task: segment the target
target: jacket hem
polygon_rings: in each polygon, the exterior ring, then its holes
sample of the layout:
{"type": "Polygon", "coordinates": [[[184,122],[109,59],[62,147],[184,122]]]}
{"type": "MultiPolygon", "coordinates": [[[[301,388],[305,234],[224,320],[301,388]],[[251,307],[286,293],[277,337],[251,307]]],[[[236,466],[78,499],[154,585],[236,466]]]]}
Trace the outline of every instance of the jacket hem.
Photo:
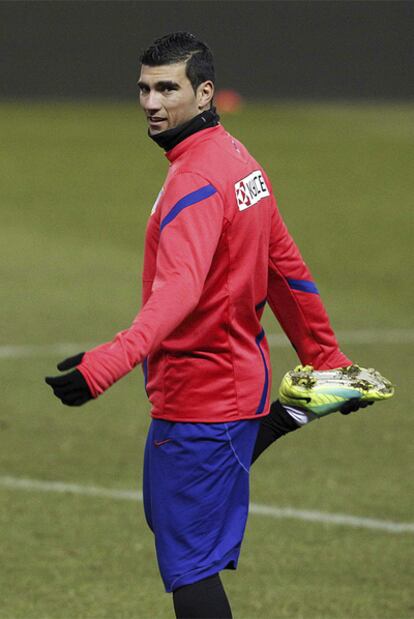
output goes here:
{"type": "Polygon", "coordinates": [[[203,423],[224,423],[236,421],[240,421],[250,419],[255,419],[267,416],[270,412],[270,408],[259,414],[251,413],[241,413],[237,412],[233,414],[224,416],[225,415],[218,415],[205,417],[195,416],[188,416],[169,414],[166,415],[162,414],[158,414],[155,412],[151,412],[151,418],[174,422],[203,423]]]}

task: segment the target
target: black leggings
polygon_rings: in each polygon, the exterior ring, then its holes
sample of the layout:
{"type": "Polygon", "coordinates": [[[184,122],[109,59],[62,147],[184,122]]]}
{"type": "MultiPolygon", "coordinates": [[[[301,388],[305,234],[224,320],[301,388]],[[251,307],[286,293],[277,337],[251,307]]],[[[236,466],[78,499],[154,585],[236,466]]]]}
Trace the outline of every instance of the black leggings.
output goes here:
{"type": "Polygon", "coordinates": [[[177,619],[232,619],[231,609],[219,575],[219,573],[192,584],[186,585],[175,590],[173,594],[174,607],[177,619]]]}

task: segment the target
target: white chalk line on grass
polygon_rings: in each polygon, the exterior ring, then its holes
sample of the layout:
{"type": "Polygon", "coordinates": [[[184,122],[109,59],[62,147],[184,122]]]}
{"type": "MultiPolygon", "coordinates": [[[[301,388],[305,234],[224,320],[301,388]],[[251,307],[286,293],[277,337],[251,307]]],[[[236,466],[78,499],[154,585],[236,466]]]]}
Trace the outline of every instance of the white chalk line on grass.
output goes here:
{"type": "MultiPolygon", "coordinates": [[[[313,522],[383,531],[389,533],[414,533],[414,523],[396,522],[349,515],[297,509],[289,507],[280,508],[261,504],[250,503],[249,513],[279,519],[292,519],[313,522]]],[[[0,486],[17,490],[22,490],[38,492],[49,492],[90,496],[94,497],[141,502],[143,498],[142,492],[138,491],[113,489],[69,483],[20,478],[9,476],[0,476],[0,486]]]]}
{"type": "Polygon", "coordinates": [[[83,344],[71,343],[54,343],[56,344],[34,345],[4,345],[0,346],[0,359],[16,359],[36,357],[50,357],[56,355],[72,355],[91,348],[97,345],[96,343],[83,344]]]}
{"type": "MultiPolygon", "coordinates": [[[[340,344],[414,344],[414,329],[363,329],[361,330],[353,330],[335,331],[336,336],[340,344]]],[[[290,343],[284,334],[275,334],[271,333],[266,335],[270,347],[281,347],[290,346],[290,343]]]]}
{"type": "MultiPolygon", "coordinates": [[[[359,344],[363,345],[372,344],[389,344],[393,345],[408,344],[414,344],[414,329],[388,329],[384,330],[363,330],[337,331],[336,334],[338,339],[341,344],[359,344]]],[[[35,357],[51,357],[55,355],[71,355],[94,347],[98,343],[54,343],[56,344],[34,345],[4,345],[0,346],[0,359],[15,359],[35,357]]],[[[266,335],[270,348],[279,348],[290,347],[290,343],[284,334],[270,333],[266,335]]]]}

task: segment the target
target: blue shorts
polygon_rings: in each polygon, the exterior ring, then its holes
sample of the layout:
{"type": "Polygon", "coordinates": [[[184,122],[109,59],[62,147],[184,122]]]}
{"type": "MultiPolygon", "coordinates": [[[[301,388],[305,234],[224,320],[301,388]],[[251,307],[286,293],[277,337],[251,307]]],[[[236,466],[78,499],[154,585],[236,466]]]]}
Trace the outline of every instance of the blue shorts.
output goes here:
{"type": "Polygon", "coordinates": [[[249,472],[252,455],[261,419],[252,419],[226,423],[201,423],[175,422],[153,419],[150,426],[145,450],[143,490],[145,515],[148,523],[154,534],[158,565],[167,592],[208,577],[224,569],[236,569],[248,514],[249,498],[249,472]]]}

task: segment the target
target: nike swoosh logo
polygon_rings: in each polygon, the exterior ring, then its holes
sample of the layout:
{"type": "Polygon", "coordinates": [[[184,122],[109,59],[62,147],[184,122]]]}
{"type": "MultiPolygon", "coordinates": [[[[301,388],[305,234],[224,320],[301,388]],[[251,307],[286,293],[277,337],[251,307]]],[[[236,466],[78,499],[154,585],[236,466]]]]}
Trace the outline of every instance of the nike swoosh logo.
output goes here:
{"type": "Polygon", "coordinates": [[[159,441],[154,441],[154,445],[157,447],[158,447],[162,445],[171,441],[173,439],[165,439],[167,440],[159,441]]]}
{"type": "Polygon", "coordinates": [[[289,398],[292,399],[297,400],[301,400],[306,402],[309,403],[311,402],[311,398],[307,397],[303,397],[297,396],[289,395],[289,398]]]}

